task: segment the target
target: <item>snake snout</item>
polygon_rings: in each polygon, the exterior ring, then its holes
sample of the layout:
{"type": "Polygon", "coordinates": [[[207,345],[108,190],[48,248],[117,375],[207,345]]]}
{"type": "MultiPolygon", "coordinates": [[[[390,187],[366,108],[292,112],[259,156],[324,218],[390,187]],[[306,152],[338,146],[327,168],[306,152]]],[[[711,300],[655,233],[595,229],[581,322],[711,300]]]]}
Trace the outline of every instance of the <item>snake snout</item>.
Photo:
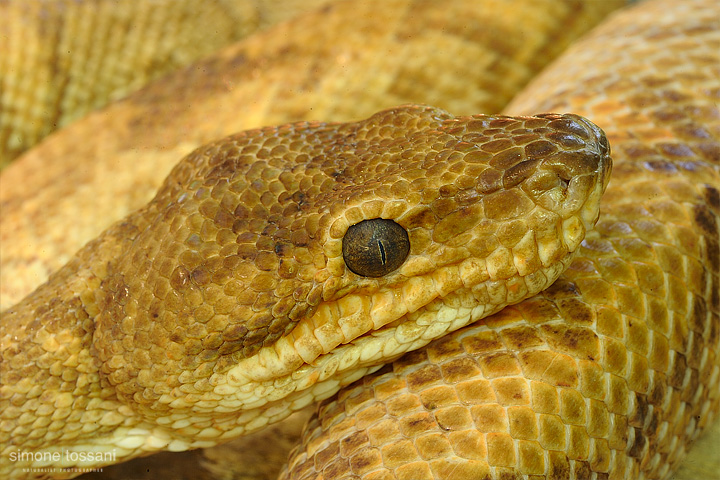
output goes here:
{"type": "MultiPolygon", "coordinates": [[[[570,176],[588,174],[582,170],[585,169],[592,174],[597,174],[599,182],[603,188],[603,192],[607,184],[612,165],[610,145],[604,132],[600,127],[582,116],[570,113],[562,115],[550,114],[538,115],[541,117],[554,120],[548,125],[556,131],[551,136],[558,141],[560,145],[565,148],[565,152],[576,152],[578,160],[570,161],[564,160],[563,164],[570,171],[564,174],[570,176]]],[[[567,171],[559,170],[560,175],[567,171]]]]}
{"type": "Polygon", "coordinates": [[[524,182],[523,189],[540,207],[556,213],[566,219],[577,214],[582,218],[585,228],[591,228],[597,217],[600,197],[606,188],[612,166],[609,143],[603,131],[596,125],[583,117],[573,114],[541,114],[536,117],[549,120],[547,127],[553,131],[545,136],[557,150],[540,157],[526,147],[526,153],[529,159],[536,161],[536,167],[524,182]]]}

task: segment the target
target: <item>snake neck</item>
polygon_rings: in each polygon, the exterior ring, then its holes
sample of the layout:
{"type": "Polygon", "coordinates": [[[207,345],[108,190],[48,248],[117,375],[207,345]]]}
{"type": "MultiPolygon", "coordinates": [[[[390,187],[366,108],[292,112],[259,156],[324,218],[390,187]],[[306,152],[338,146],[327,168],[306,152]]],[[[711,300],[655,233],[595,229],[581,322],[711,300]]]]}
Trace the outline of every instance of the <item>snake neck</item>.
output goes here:
{"type": "Polygon", "coordinates": [[[12,432],[0,432],[0,444],[14,444],[32,448],[51,443],[66,444],[116,429],[118,425],[139,423],[130,409],[118,401],[114,390],[101,375],[99,362],[92,347],[96,316],[101,311],[104,297],[102,283],[114,269],[115,260],[133,239],[141,227],[142,217],[134,216],[112,226],[102,235],[85,246],[62,268],[55,273],[42,285],[20,302],[2,313],[0,324],[0,413],[0,420],[13,422],[16,426],[12,432]],[[96,423],[92,433],[65,427],[78,420],[72,417],[79,412],[94,417],[96,423]],[[17,419],[23,415],[48,420],[39,423],[24,424],[17,419]]]}

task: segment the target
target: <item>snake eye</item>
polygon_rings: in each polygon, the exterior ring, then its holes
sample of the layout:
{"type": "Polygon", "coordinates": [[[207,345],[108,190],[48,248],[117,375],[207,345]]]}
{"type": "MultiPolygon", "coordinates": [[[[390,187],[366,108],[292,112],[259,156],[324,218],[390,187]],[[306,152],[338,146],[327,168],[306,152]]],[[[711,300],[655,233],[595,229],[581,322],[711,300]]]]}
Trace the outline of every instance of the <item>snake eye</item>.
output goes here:
{"type": "Polygon", "coordinates": [[[376,218],[377,219],[365,220],[349,227],[343,239],[342,246],[343,258],[348,268],[358,275],[368,277],[379,277],[387,274],[395,270],[402,265],[408,255],[410,247],[409,237],[405,229],[392,220],[376,218]]]}

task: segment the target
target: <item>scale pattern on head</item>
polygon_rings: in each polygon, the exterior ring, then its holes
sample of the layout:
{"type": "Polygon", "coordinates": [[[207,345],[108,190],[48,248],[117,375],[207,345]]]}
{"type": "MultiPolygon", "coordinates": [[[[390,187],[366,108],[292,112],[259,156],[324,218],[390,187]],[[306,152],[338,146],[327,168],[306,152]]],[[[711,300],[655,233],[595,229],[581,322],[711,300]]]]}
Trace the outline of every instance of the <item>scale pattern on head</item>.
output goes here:
{"type": "MultiPolygon", "coordinates": [[[[435,108],[412,106],[383,111],[362,122],[343,124],[297,124],[243,133],[197,150],[178,165],[151,204],[126,221],[136,224],[139,233],[111,267],[102,284],[93,347],[108,381],[120,395],[141,405],[151,405],[153,414],[168,409],[175,388],[184,385],[193,395],[211,395],[219,375],[287,336],[301,321],[318,323],[318,311],[355,294],[379,303],[383,293],[399,290],[414,279],[434,277],[434,295],[409,294],[397,299],[404,306],[377,323],[387,325],[441,297],[461,291],[485,298],[478,290],[482,282],[506,282],[515,276],[527,279],[519,294],[543,288],[560,270],[597,216],[597,203],[609,170],[608,146],[598,128],[576,116],[455,118],[435,108]],[[385,274],[362,276],[346,266],[342,241],[349,227],[376,218],[393,220],[409,238],[408,258],[392,260],[399,266],[385,274]],[[444,269],[453,269],[454,277],[446,272],[447,282],[440,276],[444,269]]],[[[316,353],[301,352],[300,356],[320,355],[374,328],[370,324],[334,341],[321,338],[316,353]]],[[[486,315],[515,299],[506,292],[497,306],[484,307],[486,315]]],[[[391,240],[378,257],[383,262],[393,253],[391,240]]],[[[299,350],[307,340],[295,339],[299,350]]]]}

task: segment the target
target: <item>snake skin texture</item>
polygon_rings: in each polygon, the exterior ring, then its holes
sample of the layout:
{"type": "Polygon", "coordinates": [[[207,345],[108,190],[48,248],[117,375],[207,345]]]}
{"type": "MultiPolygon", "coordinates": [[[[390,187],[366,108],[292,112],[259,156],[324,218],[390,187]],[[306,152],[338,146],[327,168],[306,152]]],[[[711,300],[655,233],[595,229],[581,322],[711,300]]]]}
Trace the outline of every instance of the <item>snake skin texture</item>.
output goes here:
{"type": "MultiPolygon", "coordinates": [[[[661,2],[612,19],[614,32],[596,37],[614,57],[580,44],[558,68],[508,111],[512,112],[577,111],[599,122],[622,151],[619,158],[639,162],[639,172],[621,166],[619,174],[629,185],[611,191],[609,209],[567,274],[547,292],[488,319],[485,325],[464,331],[402,359],[320,407],[320,417],[312,421],[284,476],[296,478],[615,478],[665,478],[682,459],[691,440],[712,420],[717,407],[717,213],[717,33],[716,6],[699,0],[674,13],[674,2],[661,2]],[[652,176],[668,165],[689,175],[693,189],[666,177],[652,176]],[[654,47],[667,45],[667,52],[683,52],[663,59],[654,47]],[[669,76],[647,76],[645,68],[668,72],[669,76]],[[397,381],[378,381],[398,370],[397,381]],[[380,422],[371,416],[385,410],[380,422]],[[672,23],[690,25],[673,30],[672,23]],[[655,25],[649,34],[642,25],[655,25]]],[[[133,154],[179,159],[173,141],[163,147],[150,119],[165,118],[167,131],[179,130],[184,152],[219,134],[220,127],[195,135],[212,122],[237,131],[236,115],[223,114],[222,100],[203,114],[172,108],[174,83],[160,83],[154,94],[152,89],[76,128],[67,135],[70,141],[52,139],[34,158],[87,155],[112,181],[102,188],[80,187],[95,201],[124,181],[116,168],[105,168],[105,148],[134,149],[123,136],[139,141],[133,154]],[[96,119],[139,106],[137,113],[104,122],[96,119]],[[96,142],[77,142],[83,131],[92,131],[96,142]],[[193,118],[200,128],[187,129],[186,118],[193,118]],[[163,91],[162,101],[154,104],[149,99],[163,91]],[[135,127],[122,126],[125,118],[135,127]]],[[[3,217],[1,250],[3,302],[32,283],[23,281],[24,265],[42,265],[40,277],[64,262],[76,247],[63,251],[64,246],[92,238],[82,229],[60,230],[45,223],[59,202],[30,197],[44,181],[42,174],[25,177],[11,174],[0,177],[3,217]],[[29,231],[39,235],[61,231],[47,250],[30,247],[31,255],[8,268],[7,243],[27,243],[19,234],[29,231]],[[34,215],[26,216],[14,210],[23,196],[34,215]],[[6,288],[14,284],[22,286],[9,296],[6,288]]],[[[34,439],[46,434],[67,411],[67,396],[61,396],[38,415],[28,414],[0,423],[0,430],[13,430],[19,421],[34,439]]],[[[117,358],[106,371],[122,383],[127,376],[164,358],[128,358],[127,343],[107,341],[104,357],[117,358]]],[[[226,86],[233,85],[228,69],[245,61],[269,36],[235,56],[229,54],[202,67],[226,86]]],[[[65,362],[49,364],[47,355],[39,364],[53,375],[47,385],[72,384],[73,355],[65,362]]],[[[141,409],[154,416],[153,393],[129,381],[123,394],[140,399],[141,409]]],[[[171,287],[195,286],[210,271],[205,267],[179,273],[171,287]]],[[[140,183],[139,193],[153,191],[165,172],[162,167],[143,167],[140,161],[134,170],[141,176],[154,169],[154,179],[140,183]]],[[[202,350],[203,330],[185,329],[173,337],[202,350]]],[[[205,444],[198,436],[212,437],[212,427],[199,431],[175,417],[176,427],[196,437],[196,447],[205,444]]],[[[140,275],[147,262],[137,252],[122,270],[140,275]]],[[[110,415],[81,435],[111,430],[118,417],[110,415]]],[[[106,282],[115,298],[122,298],[133,281],[124,281],[106,282]]],[[[54,353],[62,336],[49,337],[42,333],[41,349],[54,353]]],[[[131,204],[115,210],[130,211],[147,200],[132,187],[131,204]]],[[[202,92],[200,76],[184,75],[192,80],[186,92],[202,92]]],[[[238,356],[244,367],[254,348],[251,341],[238,356]]],[[[76,174],[43,167],[49,179],[76,174]]],[[[132,448],[133,439],[148,433],[133,429],[123,447],[132,448]]],[[[191,395],[175,405],[181,409],[198,400],[191,395]]],[[[154,447],[167,449],[166,438],[153,437],[154,447]]],[[[128,154],[109,159],[110,165],[123,165],[128,154]]],[[[91,402],[94,412],[116,406],[91,402]]],[[[61,321],[51,321],[50,331],[67,326],[61,321]]],[[[358,90],[346,105],[361,104],[358,90]]],[[[406,2],[426,11],[429,2],[406,2]]],[[[471,8],[456,17],[470,22],[471,8]]],[[[97,415],[87,411],[86,421],[97,423],[97,415]]],[[[120,243],[133,233],[117,231],[120,243]]],[[[190,103],[191,96],[178,95],[179,103],[190,103]]],[[[438,85],[448,85],[437,77],[425,75],[438,85]]],[[[327,8],[318,18],[341,11],[327,8]]],[[[23,353],[9,356],[20,365],[23,353]]],[[[529,8],[516,9],[539,19],[529,8]]],[[[135,415],[124,408],[121,412],[129,420],[135,415]]],[[[153,340],[134,334],[140,343],[153,340]]],[[[134,326],[125,321],[126,335],[134,326]]],[[[66,192],[69,204],[76,192],[66,192]]],[[[50,391],[40,401],[53,400],[50,391]]],[[[207,388],[199,381],[190,388],[207,388]]],[[[492,69],[493,62],[476,64],[492,69]]],[[[186,448],[182,441],[170,448],[186,448]]]]}
{"type": "Polygon", "coordinates": [[[550,289],[479,323],[455,332],[361,380],[320,405],[282,479],[415,479],[484,478],[665,479],[684,457],[690,442],[716,416],[720,399],[720,121],[720,10],[715,2],[660,2],[646,3],[617,16],[574,47],[513,102],[506,111],[574,111],[593,119],[606,130],[613,149],[614,170],[596,229],[589,233],[571,267],[550,289]]]}
{"type": "Polygon", "coordinates": [[[449,0],[441,4],[420,0],[390,0],[379,2],[337,2],[231,46],[216,55],[153,84],[126,99],[69,126],[46,140],[1,173],[0,180],[0,309],[6,309],[26,296],[71,258],[74,253],[110,225],[149,202],[174,165],[195,148],[228,135],[253,128],[307,120],[346,122],[361,120],[381,110],[407,103],[429,104],[459,115],[498,112],[542,67],[622,1],[516,0],[516,8],[509,17],[505,0],[484,0],[480,9],[477,0],[449,0]]]}
{"type": "Polygon", "coordinates": [[[0,5],[0,104],[0,169],[55,130],[64,126],[115,99],[123,97],[151,80],[200,58],[231,42],[331,0],[208,0],[200,7],[192,0],[117,1],[113,0],[55,0],[49,1],[1,0],[0,5]]]}
{"type": "MultiPolygon", "coordinates": [[[[399,355],[548,287],[561,273],[597,216],[611,166],[607,141],[599,129],[576,115],[531,117],[455,117],[431,107],[399,107],[352,124],[297,124],[246,132],[199,149],[177,165],[151,204],[112,226],[33,293],[4,313],[0,331],[2,342],[2,468],[12,475],[45,462],[23,462],[21,452],[60,456],[48,465],[69,468],[81,465],[63,452],[110,451],[119,460],[162,449],[179,450],[208,446],[258,429],[333,393],[399,355]],[[383,218],[407,232],[411,251],[388,273],[366,277],[352,272],[344,249],[352,226],[383,218]]],[[[378,261],[394,256],[389,244],[378,261]]]]}

